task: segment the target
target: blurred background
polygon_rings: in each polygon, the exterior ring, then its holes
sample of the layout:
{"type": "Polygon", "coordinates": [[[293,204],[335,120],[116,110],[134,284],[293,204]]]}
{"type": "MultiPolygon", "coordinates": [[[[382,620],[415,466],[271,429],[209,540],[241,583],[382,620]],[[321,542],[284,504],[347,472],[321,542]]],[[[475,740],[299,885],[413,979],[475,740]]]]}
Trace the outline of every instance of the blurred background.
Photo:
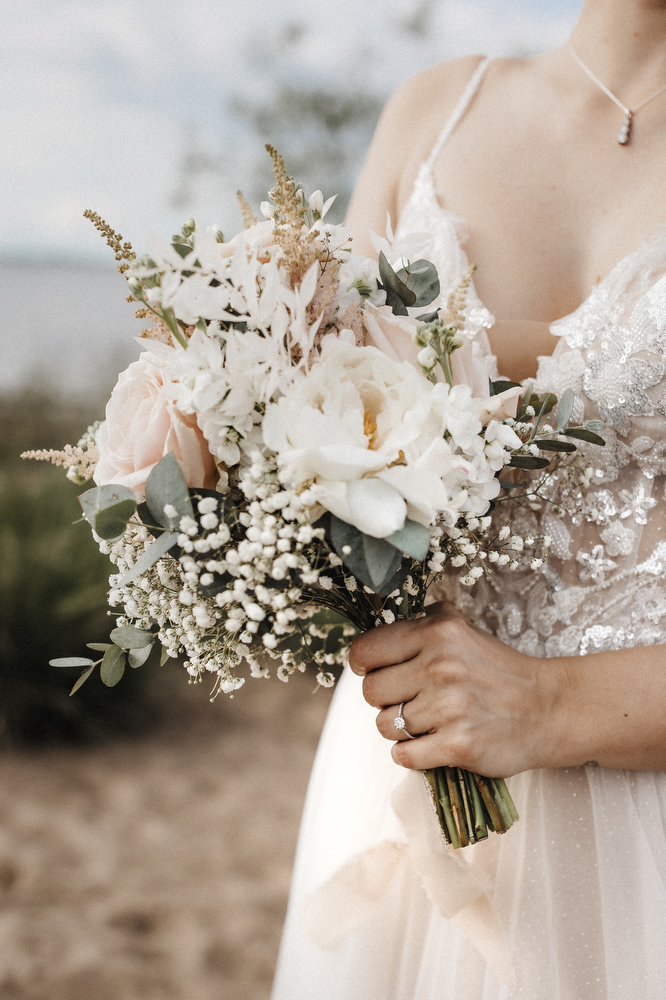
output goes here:
{"type": "Polygon", "coordinates": [[[307,677],[247,684],[234,698],[210,702],[208,689],[188,686],[183,668],[146,664],[109,692],[95,677],[70,699],[72,675],[46,665],[52,655],[85,655],[85,642],[105,640],[110,625],[105,608],[107,565],[77,517],[76,490],[58,469],[17,459],[21,450],[74,443],[88,424],[99,417],[118,372],[138,354],[138,328],[110,253],[82,213],[92,207],[140,251],[147,231],[168,235],[192,216],[203,224],[218,223],[229,237],[241,226],[234,193],[241,187],[256,210],[272,181],[264,142],[273,142],[307,189],[339,194],[332,218],[340,221],[382,105],[400,80],[428,64],[471,52],[529,55],[564,41],[580,6],[576,0],[276,0],[120,0],[28,0],[0,8],[0,571],[0,1000],[263,1000],[267,998],[280,934],[303,795],[329,697],[307,677]]]}

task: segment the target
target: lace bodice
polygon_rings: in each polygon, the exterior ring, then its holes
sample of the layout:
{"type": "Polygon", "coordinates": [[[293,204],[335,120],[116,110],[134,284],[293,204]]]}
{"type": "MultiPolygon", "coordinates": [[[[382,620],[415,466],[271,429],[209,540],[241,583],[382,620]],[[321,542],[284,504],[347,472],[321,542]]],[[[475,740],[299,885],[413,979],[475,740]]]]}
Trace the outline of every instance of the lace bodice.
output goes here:
{"type": "MultiPolygon", "coordinates": [[[[455,599],[460,609],[479,625],[496,633],[502,640],[531,655],[555,656],[666,642],[666,232],[660,232],[618,263],[575,312],[553,324],[550,331],[559,338],[552,356],[540,358],[535,384],[539,391],[551,390],[559,395],[569,386],[576,392],[575,420],[602,419],[607,447],[585,446],[585,454],[594,470],[584,505],[585,513],[573,519],[558,517],[552,505],[545,502],[533,511],[521,510],[514,524],[526,533],[548,534],[552,539],[551,557],[542,571],[499,571],[470,591],[457,589],[455,599]]],[[[396,236],[417,232],[428,234],[430,252],[446,289],[454,288],[469,265],[463,247],[466,236],[466,224],[438,203],[429,162],[422,165],[401,217],[396,236]]],[[[472,288],[470,320],[493,366],[485,331],[494,321],[472,288]]]]}

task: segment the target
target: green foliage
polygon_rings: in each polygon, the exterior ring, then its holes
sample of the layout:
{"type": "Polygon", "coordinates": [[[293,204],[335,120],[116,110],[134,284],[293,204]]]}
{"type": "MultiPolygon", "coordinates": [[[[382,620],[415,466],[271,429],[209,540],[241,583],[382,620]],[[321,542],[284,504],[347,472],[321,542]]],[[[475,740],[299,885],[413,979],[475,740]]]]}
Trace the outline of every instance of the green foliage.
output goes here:
{"type": "Polygon", "coordinates": [[[170,530],[176,528],[181,518],[185,516],[193,517],[193,509],[188,488],[179,465],[173,454],[169,453],[153,468],[146,482],[146,503],[151,514],[160,526],[170,530]],[[164,508],[168,505],[173,506],[177,512],[176,516],[167,515],[164,508]]]}
{"type": "MultiPolygon", "coordinates": [[[[77,438],[91,420],[91,414],[40,395],[0,398],[0,422],[4,428],[0,443],[0,609],[0,742],[9,743],[86,742],[139,731],[156,717],[156,702],[150,698],[150,670],[131,671],[122,684],[110,692],[88,666],[92,678],[71,698],[70,691],[79,671],[49,667],[49,660],[75,657],[89,664],[85,640],[107,637],[114,620],[107,615],[109,559],[99,553],[87,523],[77,522],[76,487],[66,479],[63,470],[49,465],[23,462],[17,456],[25,449],[50,447],[77,438]]],[[[92,643],[105,648],[109,643],[92,643]]]]}
{"type": "Polygon", "coordinates": [[[440,284],[436,269],[432,263],[422,259],[410,264],[407,268],[402,268],[396,273],[382,251],[379,256],[380,287],[385,290],[388,304],[395,315],[408,315],[408,307],[422,307],[431,303],[440,292],[440,284]]]}
{"type": "Polygon", "coordinates": [[[137,502],[132,491],[122,486],[106,485],[87,490],[78,496],[79,502],[82,508],[84,517],[94,529],[100,537],[106,540],[113,540],[121,536],[129,519],[136,512],[137,502]]]}
{"type": "Polygon", "coordinates": [[[332,515],[328,521],[328,532],[332,546],[349,570],[365,585],[381,596],[386,596],[399,586],[408,574],[412,559],[422,561],[426,557],[430,539],[428,529],[416,522],[406,521],[404,527],[387,538],[375,538],[365,534],[355,527],[332,515]]]}

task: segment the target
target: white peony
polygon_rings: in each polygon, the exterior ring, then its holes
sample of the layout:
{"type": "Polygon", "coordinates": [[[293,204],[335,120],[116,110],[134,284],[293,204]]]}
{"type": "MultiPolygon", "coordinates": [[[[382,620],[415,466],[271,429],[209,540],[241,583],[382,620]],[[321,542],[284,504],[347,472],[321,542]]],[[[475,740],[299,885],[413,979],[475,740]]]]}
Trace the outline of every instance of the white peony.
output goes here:
{"type": "Polygon", "coordinates": [[[277,403],[267,406],[263,427],[264,443],[277,454],[281,480],[294,489],[310,486],[312,495],[326,509],[370,536],[385,537],[403,527],[407,517],[429,526],[442,512],[454,523],[460,513],[472,508],[476,514],[481,506],[479,493],[496,496],[497,484],[483,453],[483,442],[477,404],[466,387],[457,387],[451,392],[446,384],[431,384],[407,362],[396,362],[372,347],[358,348],[344,338],[324,340],[320,363],[294,381],[277,403]],[[458,441],[471,446],[467,455],[457,445],[458,441]],[[449,421],[454,437],[445,439],[449,421]]]}

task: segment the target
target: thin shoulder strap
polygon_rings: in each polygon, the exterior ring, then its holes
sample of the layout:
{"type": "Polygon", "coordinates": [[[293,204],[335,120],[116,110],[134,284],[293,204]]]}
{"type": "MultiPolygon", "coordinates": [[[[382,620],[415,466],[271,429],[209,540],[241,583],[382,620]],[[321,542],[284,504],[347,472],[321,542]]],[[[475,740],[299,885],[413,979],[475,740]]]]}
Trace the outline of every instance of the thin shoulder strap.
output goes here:
{"type": "Polygon", "coordinates": [[[431,168],[444,145],[448,140],[467,110],[478,90],[492,57],[485,57],[478,65],[468,83],[452,113],[433,147],[426,165],[431,168]]]}

